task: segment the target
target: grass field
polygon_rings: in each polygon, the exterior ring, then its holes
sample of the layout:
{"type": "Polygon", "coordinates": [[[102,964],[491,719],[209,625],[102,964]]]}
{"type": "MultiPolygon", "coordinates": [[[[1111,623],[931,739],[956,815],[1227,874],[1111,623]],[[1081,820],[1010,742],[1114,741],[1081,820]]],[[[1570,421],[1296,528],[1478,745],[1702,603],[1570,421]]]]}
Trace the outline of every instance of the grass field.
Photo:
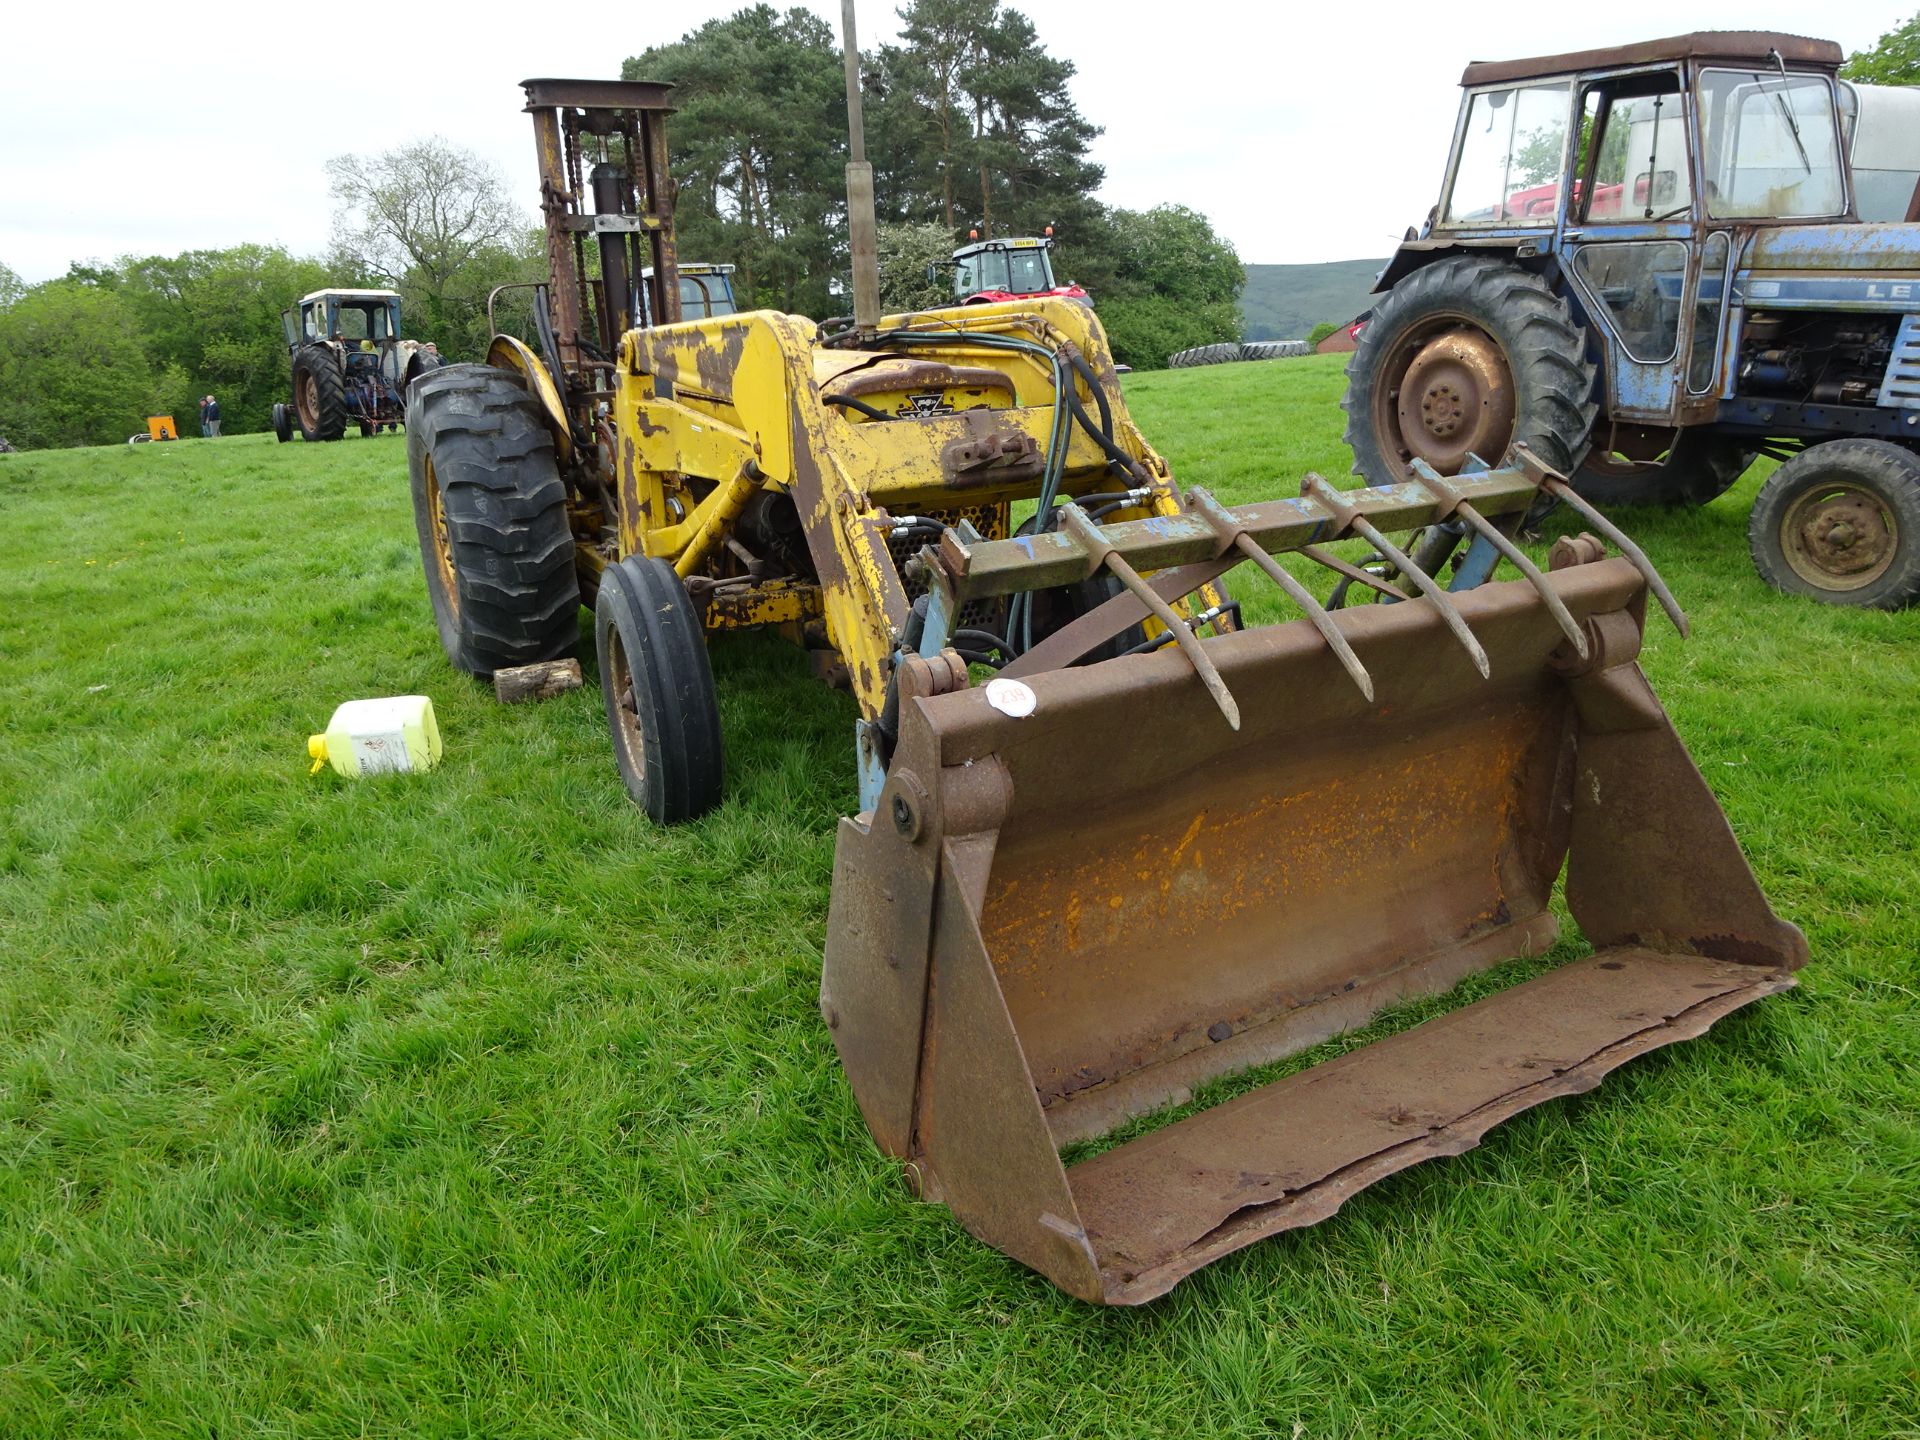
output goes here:
{"type": "MultiPolygon", "coordinates": [[[[0,1436],[1231,1436],[1920,1436],[1920,617],[1830,610],[1764,589],[1746,560],[1743,525],[1757,475],[1702,512],[1629,520],[1695,618],[1691,643],[1654,619],[1644,662],[1781,913],[1806,928],[1815,958],[1800,988],[1499,1129],[1466,1157],[1421,1166],[1361,1195],[1328,1224],[1257,1244],[1140,1312],[1101,1312],[1066,1298],[908,1195],[867,1136],[815,1007],[835,819],[854,801],[850,699],[815,686],[799,653],[751,636],[714,647],[729,748],[729,801],[712,817],[666,834],[648,827],[618,787],[594,689],[510,710],[446,667],[428,614],[397,438],[308,447],[253,437],[0,459],[0,1436]],[[434,697],[448,752],[435,775],[361,784],[308,775],[303,743],[343,698],[414,691],[434,697]]],[[[1182,476],[1235,501],[1291,491],[1304,468],[1344,473],[1335,358],[1132,376],[1129,401],[1182,476]]],[[[1278,616],[1271,594],[1242,581],[1252,614],[1278,616]]]]}

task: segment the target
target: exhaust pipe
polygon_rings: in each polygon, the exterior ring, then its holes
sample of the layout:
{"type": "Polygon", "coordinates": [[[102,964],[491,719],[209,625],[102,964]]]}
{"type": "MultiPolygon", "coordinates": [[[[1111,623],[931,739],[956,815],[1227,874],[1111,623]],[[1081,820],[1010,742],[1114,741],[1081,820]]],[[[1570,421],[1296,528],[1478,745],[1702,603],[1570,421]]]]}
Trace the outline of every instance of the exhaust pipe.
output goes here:
{"type": "Polygon", "coordinates": [[[872,169],[865,157],[860,80],[860,59],[856,41],[855,0],[842,0],[843,36],[849,124],[850,157],[846,172],[855,327],[864,339],[875,335],[880,317],[877,254],[877,234],[872,169]]]}

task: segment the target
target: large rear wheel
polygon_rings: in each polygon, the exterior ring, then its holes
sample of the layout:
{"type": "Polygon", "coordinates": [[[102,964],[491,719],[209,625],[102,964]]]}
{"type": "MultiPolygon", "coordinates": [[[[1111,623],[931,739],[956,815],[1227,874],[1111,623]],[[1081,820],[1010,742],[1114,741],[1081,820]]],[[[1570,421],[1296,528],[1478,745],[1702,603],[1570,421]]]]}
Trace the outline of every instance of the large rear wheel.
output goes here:
{"type": "Polygon", "coordinates": [[[596,654],[617,767],[631,797],[656,823],[669,824],[694,818],[717,806],[723,795],[723,755],[720,716],[701,622],[673,566],[657,558],[631,556],[604,572],[595,607],[596,654]]]}
{"type": "Polygon", "coordinates": [[[1749,521],[1749,546],[1759,575],[1776,589],[1830,603],[1891,610],[1920,600],[1920,456],[1885,441],[1851,438],[1813,445],[1781,466],[1761,489],[1749,521]]]}
{"type": "Polygon", "coordinates": [[[1692,429],[1673,431],[1644,431],[1636,428],[1617,437],[1621,450],[1606,448],[1608,441],[1599,438],[1571,480],[1581,495],[1599,505],[1640,505],[1696,508],[1713,501],[1735,484],[1753,462],[1755,453],[1733,437],[1692,429]]]}
{"type": "Polygon", "coordinates": [[[324,344],[309,344],[295,353],[292,368],[295,413],[303,438],[309,441],[334,441],[343,437],[348,419],[344,380],[333,352],[324,344]]]}
{"type": "Polygon", "coordinates": [[[1377,306],[1359,338],[1348,374],[1346,441],[1354,450],[1354,472],[1375,486],[1403,481],[1416,457],[1446,476],[1460,472],[1471,454],[1497,465],[1522,441],[1555,470],[1571,474],[1586,453],[1597,409],[1594,366],[1567,303],[1539,277],[1506,260],[1456,254],[1436,261],[1409,275],[1377,306]]]}
{"type": "Polygon", "coordinates": [[[566,657],[577,649],[579,597],[565,489],[541,412],[516,373],[481,365],[458,365],[440,369],[413,386],[408,456],[418,536],[428,588],[443,648],[456,667],[483,678],[502,668],[566,657]]]}

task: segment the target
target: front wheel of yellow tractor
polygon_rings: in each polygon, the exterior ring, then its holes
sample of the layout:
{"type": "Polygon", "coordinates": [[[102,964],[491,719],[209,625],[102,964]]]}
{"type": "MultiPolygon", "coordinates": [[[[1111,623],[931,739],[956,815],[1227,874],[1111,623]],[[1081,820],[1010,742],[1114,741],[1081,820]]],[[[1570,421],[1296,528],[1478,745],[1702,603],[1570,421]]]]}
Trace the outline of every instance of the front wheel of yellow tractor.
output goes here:
{"type": "Polygon", "coordinates": [[[605,571],[594,611],[596,648],[604,701],[618,769],[631,797],[656,823],[669,824],[694,818],[718,806],[722,795],[723,751],[719,710],[701,622],[674,567],[657,558],[631,556],[605,571]]]}
{"type": "Polygon", "coordinates": [[[567,657],[578,648],[580,599],[563,482],[557,469],[552,438],[535,403],[516,374],[484,365],[454,365],[416,380],[409,396],[408,459],[418,536],[428,590],[443,648],[457,668],[483,678],[500,669],[567,657]]]}

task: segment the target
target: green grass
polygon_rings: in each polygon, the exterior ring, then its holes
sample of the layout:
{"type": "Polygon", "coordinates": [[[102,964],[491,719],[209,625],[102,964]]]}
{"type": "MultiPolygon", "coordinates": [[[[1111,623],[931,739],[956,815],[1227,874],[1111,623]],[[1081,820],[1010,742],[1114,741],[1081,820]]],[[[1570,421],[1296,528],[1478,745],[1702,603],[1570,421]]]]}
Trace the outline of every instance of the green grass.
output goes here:
{"type": "MultiPolygon", "coordinates": [[[[1630,518],[1696,620],[1691,643],[1652,621],[1645,664],[1781,912],[1807,929],[1815,957],[1799,988],[1500,1128],[1468,1156],[1418,1167],[1357,1197],[1331,1223],[1255,1245],[1140,1312],[1097,1312],[964,1235],[943,1210],[911,1201],[867,1136],[814,1007],[836,817],[852,805],[851,701],[813,684],[799,653],[752,636],[715,645],[729,749],[729,800],[716,815],[669,833],[649,828],[619,791],[593,690],[510,710],[445,666],[426,610],[398,439],[310,447],[250,437],[0,459],[0,1436],[1119,1436],[1920,1435],[1920,643],[1920,616],[1837,611],[1775,595],[1751,574],[1743,530],[1757,475],[1702,512],[1630,518]],[[448,746],[435,775],[357,784],[306,774],[304,739],[346,697],[430,693],[448,746]]],[[[1293,490],[1302,469],[1344,473],[1335,358],[1131,377],[1129,402],[1183,477],[1237,501],[1293,490]]],[[[1277,617],[1270,593],[1244,582],[1252,614],[1277,617]]]]}

